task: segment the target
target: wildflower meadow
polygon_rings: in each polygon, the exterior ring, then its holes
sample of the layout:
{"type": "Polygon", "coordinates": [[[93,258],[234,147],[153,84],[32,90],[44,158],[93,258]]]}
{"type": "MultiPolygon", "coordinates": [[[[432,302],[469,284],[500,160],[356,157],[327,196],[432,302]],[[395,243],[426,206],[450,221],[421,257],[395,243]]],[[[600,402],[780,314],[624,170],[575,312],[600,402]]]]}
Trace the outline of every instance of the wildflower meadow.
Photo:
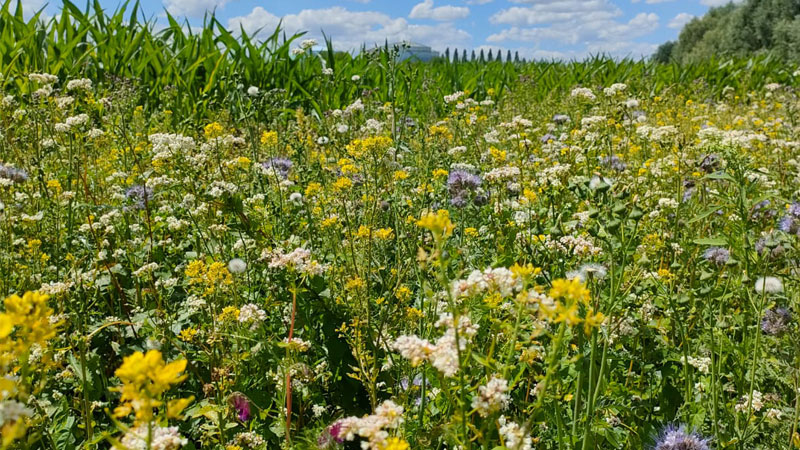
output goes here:
{"type": "Polygon", "coordinates": [[[6,5],[0,15],[0,291],[0,423],[3,449],[414,449],[559,450],[626,449],[682,450],[800,448],[800,115],[800,71],[770,58],[708,62],[693,66],[599,59],[578,63],[397,61],[392,47],[358,55],[311,51],[318,43],[278,32],[264,45],[238,40],[211,19],[196,35],[176,25],[160,31],[122,16],[71,9],[48,22],[22,19],[6,5]],[[100,33],[99,21],[118,30],[102,49],[85,44],[87,34],[100,33]],[[196,77],[175,73],[202,46],[217,53],[195,62],[196,77]],[[31,52],[36,40],[54,38],[48,54],[31,52]],[[112,66],[124,54],[135,63],[112,66]]]}

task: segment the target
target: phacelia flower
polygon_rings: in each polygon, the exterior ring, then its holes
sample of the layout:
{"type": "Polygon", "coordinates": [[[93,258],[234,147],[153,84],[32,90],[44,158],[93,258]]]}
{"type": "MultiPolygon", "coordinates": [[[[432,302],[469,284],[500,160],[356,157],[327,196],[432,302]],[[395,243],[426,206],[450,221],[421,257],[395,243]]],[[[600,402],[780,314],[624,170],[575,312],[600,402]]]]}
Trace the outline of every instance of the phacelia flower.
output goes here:
{"type": "Polygon", "coordinates": [[[683,424],[677,428],[670,426],[666,427],[653,448],[653,450],[709,450],[709,441],[693,431],[689,431],[683,424]]]}

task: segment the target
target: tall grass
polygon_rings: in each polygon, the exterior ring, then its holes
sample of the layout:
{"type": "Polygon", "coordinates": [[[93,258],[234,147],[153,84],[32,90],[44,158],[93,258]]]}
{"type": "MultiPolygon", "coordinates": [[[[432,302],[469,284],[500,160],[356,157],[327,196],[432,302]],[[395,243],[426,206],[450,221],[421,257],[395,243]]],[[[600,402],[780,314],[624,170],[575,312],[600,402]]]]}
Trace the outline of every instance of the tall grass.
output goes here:
{"type": "Polygon", "coordinates": [[[210,109],[229,109],[235,116],[240,110],[244,91],[251,85],[270,92],[271,113],[306,108],[317,113],[346,106],[369,88],[375,101],[398,103],[408,114],[430,116],[440,114],[440,96],[463,89],[482,95],[491,88],[500,99],[514,80],[524,79],[528,98],[541,100],[562,94],[576,85],[605,86],[621,81],[654,95],[678,86],[684,91],[707,84],[717,96],[727,86],[741,95],[768,82],[788,82],[793,72],[775,58],[764,56],[733,60],[710,60],[693,65],[661,64],[646,60],[612,59],[601,55],[582,61],[496,62],[454,62],[443,59],[425,63],[411,61],[395,62],[391,46],[356,54],[335,51],[331,40],[326,40],[323,52],[291,55],[300,34],[288,36],[279,28],[249,35],[244,29],[230,30],[211,13],[204,18],[202,26],[195,28],[166,12],[166,23],[147,18],[139,3],[124,3],[112,12],[105,11],[96,0],[89,1],[83,9],[65,0],[59,14],[45,19],[41,11],[25,20],[20,2],[5,1],[0,10],[0,87],[9,92],[25,92],[27,75],[35,71],[56,74],[63,80],[84,76],[108,87],[122,80],[135,84],[139,103],[168,108],[185,120],[206,116],[210,109]],[[334,68],[333,78],[322,75],[322,67],[334,68]],[[361,77],[359,83],[349,82],[353,75],[361,77]]]}

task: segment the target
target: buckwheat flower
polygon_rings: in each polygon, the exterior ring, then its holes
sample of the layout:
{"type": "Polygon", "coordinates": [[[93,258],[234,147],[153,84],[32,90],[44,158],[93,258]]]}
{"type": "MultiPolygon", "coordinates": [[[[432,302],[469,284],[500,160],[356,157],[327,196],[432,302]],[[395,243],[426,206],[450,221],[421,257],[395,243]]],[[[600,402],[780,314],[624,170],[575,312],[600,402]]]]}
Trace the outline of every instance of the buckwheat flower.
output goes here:
{"type": "Polygon", "coordinates": [[[727,249],[720,247],[709,247],[704,253],[704,259],[710,263],[718,266],[722,266],[728,262],[730,258],[730,253],[727,249]]]}
{"type": "Polygon", "coordinates": [[[351,81],[356,82],[360,81],[361,77],[358,75],[354,75],[351,77],[351,81]]]}
{"type": "Polygon", "coordinates": [[[247,268],[247,265],[245,261],[239,258],[234,258],[229,261],[228,266],[228,270],[233,274],[237,274],[244,273],[247,268]]]}
{"type": "Polygon", "coordinates": [[[498,423],[500,426],[499,433],[503,440],[505,447],[510,450],[533,450],[533,444],[531,436],[527,434],[525,429],[515,422],[507,420],[505,416],[500,416],[498,423]]]}
{"type": "Polygon", "coordinates": [[[755,291],[760,294],[767,293],[771,294],[775,294],[783,292],[783,285],[780,279],[773,277],[761,277],[756,280],[754,287],[755,291]]]}
{"type": "Polygon", "coordinates": [[[254,327],[264,321],[267,317],[265,311],[256,305],[251,303],[252,304],[247,304],[241,307],[238,318],[238,322],[246,324],[247,323],[252,323],[254,327]]]}
{"type": "Polygon", "coordinates": [[[774,336],[778,336],[784,333],[788,328],[791,322],[792,316],[791,312],[787,308],[779,307],[775,307],[765,312],[761,322],[761,329],[766,334],[774,336]]]}
{"type": "Polygon", "coordinates": [[[323,68],[322,70],[322,74],[327,76],[331,76],[335,73],[334,72],[332,68],[323,68]]]}
{"type": "Polygon", "coordinates": [[[409,360],[412,366],[416,367],[417,366],[424,361],[427,360],[434,350],[434,346],[428,341],[415,336],[404,335],[397,338],[391,345],[393,349],[400,353],[402,357],[409,360]]]}
{"type": "Polygon", "coordinates": [[[671,425],[666,427],[653,448],[653,450],[710,450],[709,441],[693,431],[689,431],[684,424],[676,428],[671,425]]]}
{"type": "Polygon", "coordinates": [[[57,76],[45,73],[30,73],[28,76],[28,80],[42,84],[49,85],[56,83],[58,80],[57,76]]]}
{"type": "Polygon", "coordinates": [[[258,87],[254,86],[250,86],[247,90],[247,94],[250,96],[256,96],[258,95],[260,91],[258,87]]]}
{"type": "Polygon", "coordinates": [[[473,397],[472,403],[472,407],[475,408],[482,417],[486,417],[491,413],[505,409],[508,405],[510,398],[507,393],[508,389],[508,381],[495,375],[494,375],[487,384],[478,388],[478,394],[473,397]]]}
{"type": "Polygon", "coordinates": [[[123,447],[129,450],[176,450],[187,444],[188,440],[179,434],[178,427],[162,427],[155,424],[149,431],[147,425],[140,425],[136,427],[129,429],[121,439],[121,443],[123,447]],[[150,441],[148,446],[148,432],[150,432],[150,441]]]}
{"type": "Polygon", "coordinates": [[[68,81],[66,87],[66,91],[83,90],[87,91],[92,89],[92,80],[85,78],[80,79],[76,79],[68,81]]]}

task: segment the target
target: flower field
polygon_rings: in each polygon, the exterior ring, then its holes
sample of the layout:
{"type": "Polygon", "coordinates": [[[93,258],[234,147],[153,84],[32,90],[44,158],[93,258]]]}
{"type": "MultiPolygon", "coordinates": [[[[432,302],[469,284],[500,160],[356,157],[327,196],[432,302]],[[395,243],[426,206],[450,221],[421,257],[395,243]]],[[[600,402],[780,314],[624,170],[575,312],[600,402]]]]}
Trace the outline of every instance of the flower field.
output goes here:
{"type": "Polygon", "coordinates": [[[209,78],[206,97],[184,101],[198,92],[189,86],[165,87],[98,74],[65,73],[51,63],[5,62],[0,118],[0,362],[2,448],[245,449],[639,449],[672,450],[800,448],[800,275],[800,171],[797,85],[800,73],[768,61],[707,66],[708,78],[679,79],[702,69],[634,62],[394,64],[390,49],[371,56],[311,55],[312,43],[291,39],[280,51],[314,88],[246,77],[238,85],[209,78]]]}

